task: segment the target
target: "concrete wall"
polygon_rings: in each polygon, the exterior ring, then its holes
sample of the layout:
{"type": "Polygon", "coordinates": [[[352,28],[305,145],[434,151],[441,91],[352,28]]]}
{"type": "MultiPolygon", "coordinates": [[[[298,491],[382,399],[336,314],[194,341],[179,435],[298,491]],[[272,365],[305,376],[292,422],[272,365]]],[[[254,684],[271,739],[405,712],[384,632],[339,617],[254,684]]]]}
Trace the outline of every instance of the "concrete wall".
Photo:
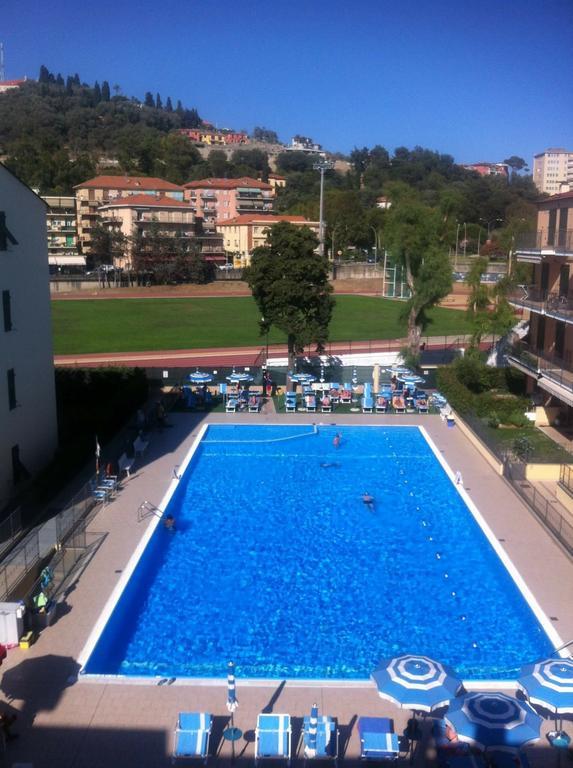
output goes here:
{"type": "Polygon", "coordinates": [[[0,510],[18,489],[14,486],[12,452],[13,446],[18,446],[21,464],[32,475],[42,469],[52,458],[57,446],[57,430],[50,306],[45,203],[0,164],[0,209],[6,216],[6,227],[16,240],[17,244],[8,243],[7,250],[0,251],[0,291],[9,290],[11,301],[12,330],[5,330],[3,318],[0,313],[0,510]],[[11,409],[9,404],[7,371],[11,369],[15,372],[16,407],[11,409]]]}
{"type": "Polygon", "coordinates": [[[525,476],[528,481],[537,481],[541,482],[550,481],[555,482],[559,481],[561,464],[527,464],[525,476]]]}
{"type": "Polygon", "coordinates": [[[333,265],[333,279],[367,279],[378,278],[382,281],[382,268],[377,265],[361,262],[350,262],[346,264],[339,264],[333,265]]]}

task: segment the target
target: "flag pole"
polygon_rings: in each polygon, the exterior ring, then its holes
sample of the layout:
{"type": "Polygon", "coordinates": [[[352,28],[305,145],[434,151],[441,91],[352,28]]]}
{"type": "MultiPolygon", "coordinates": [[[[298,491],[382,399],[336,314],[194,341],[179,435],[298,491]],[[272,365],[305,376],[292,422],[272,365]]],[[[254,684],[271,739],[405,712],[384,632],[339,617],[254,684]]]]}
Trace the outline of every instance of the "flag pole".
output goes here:
{"type": "Polygon", "coordinates": [[[96,446],[95,447],[96,470],[96,476],[99,472],[99,468],[100,458],[101,449],[99,444],[97,434],[95,437],[96,446]]]}

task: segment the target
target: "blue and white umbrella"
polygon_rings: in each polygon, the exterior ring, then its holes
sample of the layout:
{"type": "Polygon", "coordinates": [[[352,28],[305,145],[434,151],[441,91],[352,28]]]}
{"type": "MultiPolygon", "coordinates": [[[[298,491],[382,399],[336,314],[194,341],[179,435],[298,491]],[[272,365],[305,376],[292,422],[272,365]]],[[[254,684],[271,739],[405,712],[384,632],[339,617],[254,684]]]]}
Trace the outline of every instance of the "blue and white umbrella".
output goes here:
{"type": "Polygon", "coordinates": [[[382,661],[372,674],[380,696],[404,708],[429,712],[447,704],[451,699],[455,697],[461,686],[461,681],[450,668],[425,656],[411,655],[403,655],[382,661]]]}
{"type": "Polygon", "coordinates": [[[211,374],[204,372],[202,372],[197,369],[195,372],[189,374],[187,378],[191,383],[196,384],[205,384],[209,383],[213,380],[211,374]]]}
{"type": "Polygon", "coordinates": [[[312,374],[306,373],[298,373],[290,376],[291,380],[301,384],[312,383],[317,379],[312,374]]]}
{"type": "Polygon", "coordinates": [[[233,661],[229,661],[227,667],[227,701],[226,705],[229,712],[233,715],[239,704],[236,694],[235,675],[235,666],[233,661]]]}
{"type": "Polygon", "coordinates": [[[316,703],[312,705],[310,714],[308,732],[308,737],[304,752],[306,757],[313,758],[316,756],[317,748],[318,715],[318,706],[316,703]]]}
{"type": "Polygon", "coordinates": [[[542,706],[556,715],[573,714],[573,660],[552,657],[523,667],[518,682],[518,687],[525,693],[532,704],[542,706]]]}
{"type": "Polygon", "coordinates": [[[399,374],[397,377],[399,381],[400,381],[407,385],[414,385],[425,382],[424,378],[418,375],[408,374],[399,374]]]}
{"type": "Polygon", "coordinates": [[[227,380],[232,383],[245,383],[254,381],[254,379],[251,375],[246,372],[237,372],[233,371],[233,373],[227,376],[227,380]]]}
{"type": "Polygon", "coordinates": [[[470,693],[452,701],[445,715],[446,720],[456,732],[460,740],[473,743],[484,750],[491,749],[514,752],[527,744],[539,739],[542,719],[527,702],[523,702],[501,693],[470,693]]]}

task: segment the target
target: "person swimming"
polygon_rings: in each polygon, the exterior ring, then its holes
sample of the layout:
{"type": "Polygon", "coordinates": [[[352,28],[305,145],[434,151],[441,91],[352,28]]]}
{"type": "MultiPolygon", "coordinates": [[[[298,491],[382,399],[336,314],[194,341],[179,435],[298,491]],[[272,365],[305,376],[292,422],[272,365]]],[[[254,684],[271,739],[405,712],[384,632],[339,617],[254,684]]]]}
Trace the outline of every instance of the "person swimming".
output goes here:
{"type": "Polygon", "coordinates": [[[362,500],[366,507],[371,511],[375,510],[374,509],[375,500],[373,496],[367,492],[364,492],[362,496],[362,500]]]}
{"type": "Polygon", "coordinates": [[[341,437],[340,433],[336,433],[333,439],[333,445],[336,449],[337,448],[340,446],[341,441],[341,437]]]}
{"type": "Polygon", "coordinates": [[[164,519],[164,526],[167,530],[174,531],[175,529],[175,519],[172,514],[168,514],[164,519]]]}
{"type": "Polygon", "coordinates": [[[325,469],[332,468],[337,468],[341,466],[338,462],[324,462],[320,464],[320,467],[325,469]]]}

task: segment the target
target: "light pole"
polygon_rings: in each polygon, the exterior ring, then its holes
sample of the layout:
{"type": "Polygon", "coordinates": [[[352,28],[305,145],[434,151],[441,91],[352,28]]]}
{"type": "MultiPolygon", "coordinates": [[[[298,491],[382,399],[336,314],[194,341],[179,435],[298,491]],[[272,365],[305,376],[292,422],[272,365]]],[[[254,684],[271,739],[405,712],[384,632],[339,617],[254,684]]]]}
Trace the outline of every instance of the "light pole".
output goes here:
{"type": "Polygon", "coordinates": [[[313,170],[320,170],[320,192],[319,215],[319,252],[322,258],[324,256],[324,230],[323,209],[324,187],[324,175],[325,171],[333,168],[335,164],[325,159],[323,159],[313,164],[313,170]]]}
{"type": "Polygon", "coordinates": [[[379,242],[379,233],[377,229],[372,225],[369,225],[370,229],[374,232],[374,250],[375,262],[374,260],[375,268],[377,265],[378,246],[379,242]]]}
{"type": "Polygon", "coordinates": [[[487,226],[487,239],[489,242],[490,238],[490,234],[491,228],[492,223],[497,222],[502,223],[504,219],[497,217],[496,217],[489,220],[481,219],[479,220],[482,222],[487,226]]]}

